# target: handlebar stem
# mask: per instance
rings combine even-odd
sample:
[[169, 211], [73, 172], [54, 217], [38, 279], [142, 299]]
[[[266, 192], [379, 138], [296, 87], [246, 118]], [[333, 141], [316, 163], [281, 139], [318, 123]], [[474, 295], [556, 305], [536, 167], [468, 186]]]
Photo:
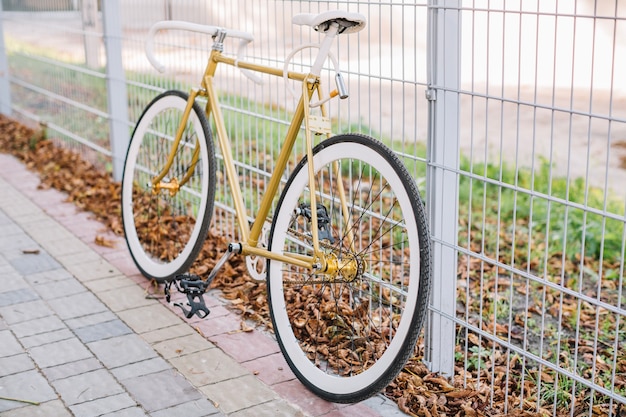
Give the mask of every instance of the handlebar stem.
[[224, 41], [227, 35], [227, 31], [221, 29], [220, 28], [214, 37], [214, 42], [212, 48], [212, 49], [221, 52], [225, 51], [224, 50]]

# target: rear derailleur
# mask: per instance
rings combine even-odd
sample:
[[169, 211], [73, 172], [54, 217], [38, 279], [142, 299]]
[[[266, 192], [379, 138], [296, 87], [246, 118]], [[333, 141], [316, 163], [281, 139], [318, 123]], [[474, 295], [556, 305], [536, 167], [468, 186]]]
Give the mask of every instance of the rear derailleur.
[[187, 299], [186, 306], [182, 303], [173, 303], [174, 306], [180, 307], [184, 314], [189, 319], [196, 315], [200, 318], [205, 318], [209, 315], [210, 311], [207, 307], [204, 300], [203, 295], [206, 291], [211, 281], [204, 281], [199, 276], [190, 274], [181, 274], [166, 282], [164, 290], [167, 303], [170, 303], [171, 297], [171, 287], [174, 286], [177, 291], [186, 295]]

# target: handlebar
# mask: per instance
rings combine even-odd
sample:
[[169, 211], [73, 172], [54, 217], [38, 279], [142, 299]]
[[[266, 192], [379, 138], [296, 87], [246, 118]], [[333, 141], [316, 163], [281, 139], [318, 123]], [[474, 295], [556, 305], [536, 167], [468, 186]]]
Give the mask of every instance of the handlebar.
[[[165, 72], [165, 66], [158, 61], [153, 53], [154, 49], [154, 38], [157, 32], [164, 30], [183, 30], [207, 34], [214, 37], [220, 32], [224, 32], [226, 36], [240, 39], [237, 55], [237, 62], [245, 57], [245, 50], [247, 45], [254, 40], [253, 35], [246, 32], [221, 28], [216, 26], [197, 24], [184, 21], [161, 21], [156, 23], [150, 28], [146, 42], [145, 48], [147, 57], [151, 64], [160, 72]], [[242, 69], [243, 74], [255, 82], [259, 83], [260, 79], [252, 74], [248, 71]]]

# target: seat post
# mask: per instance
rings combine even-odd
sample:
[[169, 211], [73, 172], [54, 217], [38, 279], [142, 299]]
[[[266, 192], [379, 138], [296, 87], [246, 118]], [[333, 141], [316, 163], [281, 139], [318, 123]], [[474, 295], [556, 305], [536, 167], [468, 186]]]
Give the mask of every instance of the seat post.
[[339, 26], [337, 22], [333, 22], [330, 27], [326, 32], [326, 34], [320, 46], [318, 54], [316, 60], [313, 65], [311, 70], [311, 74], [315, 76], [320, 76], [322, 67], [328, 55], [333, 44], [335, 38], [338, 32]]

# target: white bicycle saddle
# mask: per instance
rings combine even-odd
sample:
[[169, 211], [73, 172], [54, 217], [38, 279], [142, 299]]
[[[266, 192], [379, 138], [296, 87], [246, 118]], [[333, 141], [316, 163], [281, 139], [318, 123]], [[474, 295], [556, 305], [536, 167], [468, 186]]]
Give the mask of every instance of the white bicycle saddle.
[[336, 22], [340, 27], [338, 33], [353, 33], [362, 30], [366, 24], [366, 19], [362, 14], [336, 10], [328, 11], [317, 14], [304, 13], [293, 16], [292, 20], [293, 24], [310, 26], [319, 32], [324, 33], [330, 28], [331, 23]]

